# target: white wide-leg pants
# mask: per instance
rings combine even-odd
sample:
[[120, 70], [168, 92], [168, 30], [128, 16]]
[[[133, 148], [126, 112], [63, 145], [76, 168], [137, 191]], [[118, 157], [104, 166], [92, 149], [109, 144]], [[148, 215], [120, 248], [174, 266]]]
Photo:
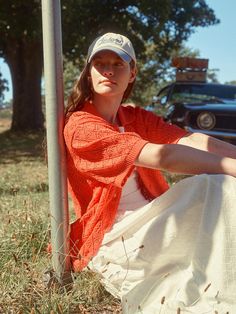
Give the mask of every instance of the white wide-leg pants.
[[133, 314], [140, 313], [150, 314], [203, 313], [216, 314], [236, 314], [236, 179], [230, 176], [218, 175], [199, 175], [185, 179], [172, 186], [170, 190], [147, 205], [137, 210], [114, 225], [111, 231], [106, 235], [101, 248], [89, 265], [91, 269], [101, 274], [107, 290], [122, 300], [123, 313]]

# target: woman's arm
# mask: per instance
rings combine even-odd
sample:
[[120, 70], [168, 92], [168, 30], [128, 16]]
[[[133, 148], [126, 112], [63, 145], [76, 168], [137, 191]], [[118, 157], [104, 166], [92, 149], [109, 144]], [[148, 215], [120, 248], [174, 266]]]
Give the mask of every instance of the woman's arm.
[[168, 171], [173, 173], [186, 174], [199, 174], [203, 173], [214, 174], [226, 174], [236, 176], [236, 159], [225, 157], [198, 149], [184, 145], [176, 144], [155, 144], [149, 143], [144, 146], [136, 160], [135, 165], [143, 167], [158, 169]]
[[235, 158], [236, 160], [236, 146], [220, 140], [201, 133], [191, 133], [181, 138], [178, 142], [178, 144], [180, 144], [188, 146], [213, 153], [218, 155], [221, 156]]

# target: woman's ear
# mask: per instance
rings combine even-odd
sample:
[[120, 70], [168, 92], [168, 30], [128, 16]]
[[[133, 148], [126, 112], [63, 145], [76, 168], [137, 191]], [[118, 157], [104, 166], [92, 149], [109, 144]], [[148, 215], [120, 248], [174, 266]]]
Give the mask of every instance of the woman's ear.
[[132, 67], [131, 69], [129, 83], [131, 83], [135, 80], [137, 73], [137, 67], [135, 66], [136, 67]]

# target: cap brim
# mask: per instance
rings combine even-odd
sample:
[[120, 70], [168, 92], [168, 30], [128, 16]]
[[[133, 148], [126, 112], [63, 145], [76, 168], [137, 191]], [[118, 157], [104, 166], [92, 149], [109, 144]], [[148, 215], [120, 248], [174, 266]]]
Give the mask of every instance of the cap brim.
[[130, 63], [132, 59], [127, 53], [122, 50], [118, 49], [114, 47], [105, 47], [107, 48], [101, 47], [103, 48], [98, 49], [91, 54], [88, 59], [88, 63], [91, 62], [92, 59], [98, 52], [106, 50], [115, 52], [124, 62]]

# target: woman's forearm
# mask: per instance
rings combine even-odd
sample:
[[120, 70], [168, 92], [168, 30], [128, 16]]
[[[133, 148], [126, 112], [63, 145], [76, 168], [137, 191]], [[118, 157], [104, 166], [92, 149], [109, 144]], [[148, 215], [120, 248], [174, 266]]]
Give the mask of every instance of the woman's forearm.
[[203, 173], [214, 174], [226, 174], [236, 176], [236, 159], [221, 156], [208, 152], [193, 148], [188, 146], [176, 144], [167, 144], [159, 145], [150, 143], [145, 145], [141, 152], [136, 161], [136, 165], [144, 167], [159, 169], [174, 173], [185, 174], [199, 174]]
[[236, 160], [236, 145], [231, 144], [207, 135], [200, 133], [191, 133], [179, 140], [178, 144], [180, 144], [188, 146], [195, 148], [213, 153], [220, 156], [235, 158]]
[[221, 156], [208, 152], [182, 145], [174, 144], [175, 148], [171, 145], [165, 145], [164, 150], [166, 150], [165, 157], [162, 162], [162, 169], [171, 172], [185, 174], [193, 174], [210, 173], [208, 174], [219, 173], [226, 174], [236, 176], [236, 159]]

